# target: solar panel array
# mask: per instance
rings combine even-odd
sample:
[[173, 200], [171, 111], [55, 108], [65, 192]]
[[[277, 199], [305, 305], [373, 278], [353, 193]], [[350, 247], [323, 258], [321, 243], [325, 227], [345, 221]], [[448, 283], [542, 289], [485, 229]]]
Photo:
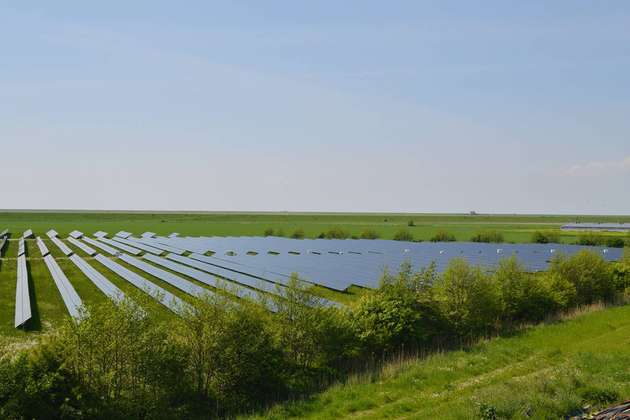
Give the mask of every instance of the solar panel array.
[[137, 250], [137, 249], [157, 255], [161, 255], [164, 251], [144, 243], [140, 241], [133, 241], [128, 239], [124, 239], [119, 237], [114, 237], [113, 241], [123, 244]]
[[107, 237], [101, 237], [97, 239], [97, 240], [106, 244], [112, 247], [120, 249], [133, 255], [138, 255], [142, 253], [142, 251], [136, 248], [126, 245], [114, 240], [106, 238]]
[[[395, 275], [404, 262], [416, 270], [435, 264], [438, 271], [443, 271], [453, 258], [461, 258], [492, 271], [503, 258], [514, 256], [530, 271], [546, 270], [552, 258], [559, 254], [573, 254], [583, 249], [588, 249], [598, 253], [609, 262], [621, 258], [622, 249], [556, 244], [517, 244], [453, 243], [419, 243], [383, 240], [357, 240], [293, 239], [273, 237], [181, 237], [177, 234], [158, 236], [152, 232], [146, 232], [136, 238], [130, 232], [120, 231], [110, 239], [105, 232], [99, 231], [91, 238], [76, 230], [66, 239], [106, 268], [151, 296], [175, 313], [192, 309], [189, 304], [152, 281], [122, 265], [127, 264], [194, 297], [201, 297], [214, 293], [188, 279], [192, 279], [214, 288], [222, 288], [240, 298], [251, 298], [257, 301], [268, 295], [282, 296], [293, 275], [297, 275], [298, 281], [342, 291], [353, 285], [377, 288], [384, 269]], [[56, 231], [51, 230], [46, 233], [50, 239], [99, 290], [116, 302], [125, 297], [122, 291], [63, 242]], [[71, 316], [78, 319], [80, 313], [81, 299], [41, 238], [37, 236], [36, 243]], [[24, 238], [33, 234], [28, 229], [18, 244], [18, 272], [16, 298], [16, 327], [23, 324], [31, 317]], [[341, 306], [324, 298], [323, 303], [330, 306]], [[98, 249], [116, 258], [110, 258], [98, 253]], [[276, 311], [276, 306], [268, 303], [269, 310]]]
[[93, 239], [86, 236], [84, 236], [81, 240], [93, 246], [98, 248], [107, 253], [113, 256], [116, 256], [120, 254], [120, 252], [113, 248], [103, 243]]
[[161, 287], [149, 281], [143, 277], [126, 268], [114, 261], [98, 253], [94, 258], [100, 263], [107, 268], [136, 287], [145, 292], [172, 311], [179, 314], [182, 311], [188, 310], [190, 306], [179, 298]]
[[22, 236], [24, 238], [29, 238], [33, 236], [33, 234], [32, 230], [29, 229], [25, 231]]
[[623, 232], [630, 232], [630, 223], [572, 223], [561, 226], [561, 230], [585, 230], [600, 231]]
[[28, 272], [26, 262], [26, 258], [24, 253], [17, 258], [17, 277], [16, 292], [15, 315], [14, 324], [15, 328], [24, 325], [32, 316], [30, 301], [28, 279]]
[[67, 240], [72, 244], [83, 251], [90, 256], [96, 255], [97, 251], [92, 248], [79, 240], [72, 237], [68, 237]]
[[450, 242], [446, 243], [424, 242], [420, 243], [384, 240], [360, 240], [294, 239], [271, 237], [159, 237], [153, 238], [155, 242], [201, 255], [212, 252], [213, 264], [279, 283], [286, 282], [292, 273], [298, 273], [300, 280], [338, 290], [345, 290], [352, 284], [372, 288], [377, 287], [384, 269], [395, 274], [403, 263], [408, 263], [416, 270], [426, 267], [432, 263], [436, 264], [438, 271], [443, 271], [451, 259], [458, 257], [490, 270], [494, 269], [502, 259], [514, 255], [530, 271], [546, 270], [551, 259], [560, 253], [571, 255], [583, 249], [590, 249], [610, 261], [620, 259], [621, 249], [558, 244], [498, 244]]

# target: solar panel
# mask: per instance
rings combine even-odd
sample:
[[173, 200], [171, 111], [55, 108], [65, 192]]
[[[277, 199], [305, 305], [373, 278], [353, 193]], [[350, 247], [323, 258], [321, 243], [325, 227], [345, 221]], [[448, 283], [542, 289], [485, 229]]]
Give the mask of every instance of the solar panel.
[[99, 272], [90, 265], [83, 259], [74, 253], [70, 258], [70, 259], [81, 272], [100, 290], [107, 296], [115, 302], [118, 302], [123, 300], [125, 296], [122, 291]]
[[98, 253], [94, 258], [103, 265], [136, 287], [145, 292], [172, 311], [179, 314], [186, 310], [190, 310], [190, 305], [186, 303], [176, 296], [164, 289], [147, 280], [141, 276], [131, 271], [114, 261]]
[[16, 328], [24, 324], [32, 317], [29, 292], [28, 277], [28, 273], [25, 255], [20, 255], [17, 260], [17, 275], [16, 294], [15, 313], [14, 326]]
[[80, 309], [82, 305], [82, 302], [79, 296], [55, 260], [51, 255], [44, 256], [44, 261], [48, 268], [59, 291], [66, 307], [70, 315], [75, 319], [79, 319], [80, 315]]
[[58, 238], [57, 237], [53, 237], [49, 239], [61, 250], [64, 255], [69, 256], [73, 254], [73, 251], [64, 243]]
[[[176, 272], [187, 276], [215, 288], [221, 288], [222, 284], [218, 281], [218, 277], [196, 269], [189, 266], [149, 254], [145, 254], [143, 258]], [[260, 301], [260, 296], [257, 292], [239, 285], [234, 285], [227, 291], [235, 294], [238, 298], [248, 298], [256, 301]], [[272, 306], [271, 310], [275, 311], [274, 307]], [[228, 285], [226, 281], [224, 284]]]
[[18, 249], [18, 257], [24, 255], [25, 255], [26, 251], [25, 242], [24, 238], [20, 238], [19, 240]]
[[125, 239], [132, 235], [132, 233], [124, 231], [121, 231], [117, 233], [116, 232], [115, 236], [118, 237]]
[[134, 241], [117, 237], [116, 236], [113, 240], [120, 243], [124, 244], [133, 248], [138, 248], [142, 250], [156, 255], [160, 255], [164, 253], [164, 251], [143, 243], [139, 241]]
[[178, 236], [180, 234], [178, 233], [171, 233], [168, 237], [170, 238], [174, 238]]
[[72, 244], [80, 249], [90, 256], [92, 256], [98, 252], [79, 240], [72, 237], [68, 237], [67, 240]]
[[156, 236], [156, 234], [152, 232], [146, 232], [141, 235], [142, 238], [152, 238]]
[[43, 240], [39, 237], [36, 238], [37, 245], [39, 249], [42, 256], [44, 257], [49, 254], [49, 251]]
[[4, 247], [7, 241], [7, 239], [5, 237], [0, 239], [0, 256], [1, 258], [4, 248]]
[[147, 263], [134, 257], [125, 254], [121, 254], [120, 259], [133, 266], [161, 280], [166, 282], [192, 296], [199, 297], [203, 297], [211, 293], [210, 291], [176, 275]]
[[32, 230], [29, 229], [24, 232], [22, 237], [25, 238], [29, 238], [33, 236], [33, 234]]
[[98, 238], [102, 237], [107, 236], [107, 232], [101, 231], [97, 231], [93, 236], [97, 238]]
[[159, 250], [174, 253], [178, 255], [182, 255], [186, 252], [184, 250], [176, 248], [166, 245], [159, 243], [156, 239], [152, 238], [137, 238], [131, 237], [127, 240], [137, 243], [141, 243], [149, 245]]
[[167, 258], [193, 267], [209, 273], [246, 286], [273, 294], [279, 294], [275, 284], [246, 275], [221, 268], [190, 258], [173, 254], [168, 254]]
[[1, 232], [0, 233], [0, 238], [4, 238], [4, 237], [8, 236], [9, 231], [10, 230], [6, 229]]
[[142, 253], [139, 249], [132, 247], [104, 237], [101, 237], [96, 240], [107, 244], [111, 246], [119, 249], [129, 253], [133, 255], [138, 255]]
[[81, 240], [93, 246], [94, 246], [111, 255], [116, 256], [120, 254], [120, 251], [116, 250], [109, 246], [103, 243], [93, 239], [86, 236], [84, 236]]
[[50, 230], [45, 234], [50, 238], [57, 237], [58, 235], [58, 234], [55, 230], [52, 229]]
[[79, 231], [75, 230], [68, 235], [72, 238], [76, 239], [80, 239], [83, 235], [83, 233]]

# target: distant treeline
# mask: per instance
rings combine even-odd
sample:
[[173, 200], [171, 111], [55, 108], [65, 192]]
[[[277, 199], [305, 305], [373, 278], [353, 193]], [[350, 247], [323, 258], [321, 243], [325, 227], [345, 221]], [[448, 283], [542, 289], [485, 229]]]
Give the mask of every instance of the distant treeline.
[[[616, 247], [621, 248], [625, 246], [630, 247], [630, 233], [625, 238], [622, 236], [608, 236], [593, 232], [584, 232], [579, 235], [574, 243], [580, 245]], [[359, 235], [352, 235], [346, 230], [341, 227], [334, 227], [317, 235], [316, 238], [323, 239], [380, 239], [379, 233], [373, 229], [366, 229]], [[485, 230], [479, 232], [468, 238], [460, 238], [463, 240], [467, 240], [471, 242], [488, 243], [501, 243], [505, 242], [503, 234], [499, 231], [493, 230]], [[552, 243], [562, 243], [561, 237], [558, 231], [536, 231], [532, 233], [531, 242], [543, 244]], [[450, 242], [458, 240], [455, 235], [445, 230], [439, 230], [428, 240], [432, 242]], [[421, 239], [415, 238], [411, 230], [406, 228], [403, 228], [394, 233], [393, 239], [400, 241], [412, 241], [421, 242]], [[280, 229], [266, 228], [263, 233], [264, 236], [276, 236], [281, 237], [286, 236], [284, 230]], [[294, 231], [288, 237], [296, 239], [302, 239], [306, 236], [303, 229], [299, 228]], [[413, 220], [408, 223], [408, 227], [415, 227]]]
[[[29, 418], [171, 418], [180, 419], [228, 417], [264, 407], [277, 401], [303, 397], [354, 372], [372, 368], [402, 353], [420, 354], [468, 345], [483, 337], [488, 337], [533, 323], [575, 307], [600, 301], [613, 302], [628, 296], [630, 285], [630, 254], [618, 263], [608, 264], [597, 254], [585, 251], [570, 257], [556, 256], [547, 272], [530, 274], [514, 259], [505, 259], [494, 273], [487, 273], [461, 259], [454, 259], [443, 274], [438, 273], [434, 265], [415, 273], [409, 266], [403, 266], [398, 275], [383, 274], [380, 288], [364, 295], [347, 308], [325, 307], [294, 278], [284, 296], [269, 302], [235, 302], [220, 294], [197, 302], [196, 309], [166, 322], [141, 309], [144, 297], [139, 294], [117, 306], [111, 303], [86, 308], [83, 319], [79, 324], [70, 321], [43, 343], [32, 349], [4, 355], [0, 360], [0, 415], [8, 419]], [[274, 306], [278, 312], [273, 313], [263, 308], [265, 304]]]

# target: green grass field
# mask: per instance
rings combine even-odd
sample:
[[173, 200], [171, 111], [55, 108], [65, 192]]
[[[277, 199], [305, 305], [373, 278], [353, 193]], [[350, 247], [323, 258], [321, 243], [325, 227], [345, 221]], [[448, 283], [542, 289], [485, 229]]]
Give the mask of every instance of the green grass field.
[[[408, 228], [416, 239], [427, 240], [439, 230], [447, 230], [456, 236], [457, 240], [468, 240], [474, 234], [484, 230], [497, 230], [503, 233], [506, 241], [519, 242], [528, 242], [535, 230], [558, 230], [563, 223], [579, 221], [584, 222], [630, 222], [630, 216], [568, 216], [546, 215], [478, 215], [474, 216], [461, 214], [394, 214], [252, 213], [130, 213], [108, 212], [0, 212], [0, 228], [8, 227], [15, 235], [31, 227], [36, 234], [43, 234], [52, 227], [64, 236], [76, 228], [89, 234], [102, 230], [112, 233], [125, 230], [139, 234], [145, 231], [152, 231], [162, 235], [177, 232], [183, 235], [252, 236], [261, 236], [268, 227], [289, 236], [297, 229], [303, 229], [307, 237], [314, 237], [334, 227], [340, 227], [358, 237], [365, 229], [374, 229], [383, 239], [391, 239], [399, 229]], [[575, 233], [561, 232], [562, 238], [567, 241], [575, 240]], [[408, 221], [413, 221], [416, 226], [408, 227]]]
[[532, 328], [512, 337], [489, 340], [469, 349], [430, 356], [426, 359], [392, 363], [376, 374], [353, 378], [346, 384], [335, 386], [307, 401], [281, 405], [256, 418], [274, 419], [297, 418], [327, 419], [332, 418], [356, 418], [375, 419], [394, 418], [451, 419], [491, 418], [493, 412], [497, 418], [559, 418], [579, 414], [584, 407], [598, 408], [630, 396], [630, 305], [580, 314], [564, 321]]

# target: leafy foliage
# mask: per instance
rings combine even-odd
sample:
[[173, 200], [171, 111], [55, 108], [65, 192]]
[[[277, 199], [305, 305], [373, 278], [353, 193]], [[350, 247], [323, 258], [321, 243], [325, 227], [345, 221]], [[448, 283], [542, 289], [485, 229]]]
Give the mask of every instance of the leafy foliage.
[[399, 241], [413, 241], [413, 236], [411, 232], [406, 229], [402, 229], [395, 233], [395, 234], [393, 238], [394, 240]]
[[435, 235], [430, 238], [431, 243], [432, 242], [452, 242], [456, 241], [456, 240], [455, 236], [447, 231], [443, 230], [439, 230]]
[[500, 243], [504, 242], [504, 238], [502, 233], [497, 231], [484, 231], [478, 233], [471, 238], [471, 242], [494, 243]]

